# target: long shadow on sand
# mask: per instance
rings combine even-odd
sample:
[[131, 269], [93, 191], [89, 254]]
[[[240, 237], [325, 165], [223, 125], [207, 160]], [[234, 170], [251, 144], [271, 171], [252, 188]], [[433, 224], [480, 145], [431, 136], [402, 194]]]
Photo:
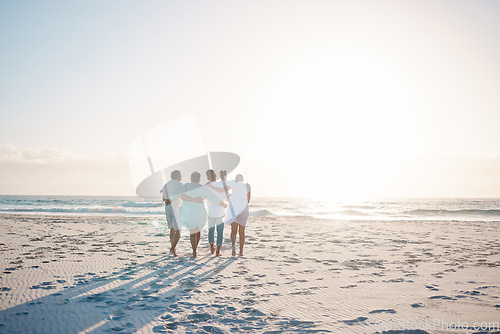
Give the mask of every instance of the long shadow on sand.
[[[124, 332], [137, 330], [152, 321], [156, 315], [163, 313], [171, 304], [175, 304], [181, 296], [185, 296], [197, 286], [216, 274], [233, 262], [233, 258], [228, 259], [214, 266], [206, 267], [209, 263], [215, 260], [214, 256], [201, 258], [197, 260], [187, 260], [183, 258], [171, 258], [164, 255], [154, 260], [126, 268], [106, 276], [88, 275], [79, 275], [75, 277], [77, 284], [61, 291], [0, 311], [0, 333], [7, 333], [28, 332], [32, 333], [79, 332]], [[125, 318], [132, 313], [140, 313], [141, 317], [134, 316], [135, 323], [126, 322], [125, 327], [115, 326], [102, 326], [109, 322], [116, 322]], [[49, 289], [53, 288], [52, 282], [46, 282], [32, 288]], [[175, 288], [169, 288], [175, 284]]]
[[[61, 291], [0, 311], [0, 333], [130, 333], [139, 331], [160, 333], [171, 332], [202, 333], [251, 332], [277, 333], [294, 331], [302, 333], [329, 332], [318, 328], [314, 322], [306, 322], [265, 313], [253, 307], [256, 300], [226, 293], [218, 294], [218, 290], [224, 290], [222, 271], [239, 259], [235, 258], [222, 259], [211, 256], [202, 257], [195, 260], [162, 256], [153, 260], [132, 266], [105, 276], [89, 275], [77, 275], [77, 284]], [[39, 289], [52, 286], [40, 284]], [[195, 295], [199, 297], [193, 302], [189, 302]]]

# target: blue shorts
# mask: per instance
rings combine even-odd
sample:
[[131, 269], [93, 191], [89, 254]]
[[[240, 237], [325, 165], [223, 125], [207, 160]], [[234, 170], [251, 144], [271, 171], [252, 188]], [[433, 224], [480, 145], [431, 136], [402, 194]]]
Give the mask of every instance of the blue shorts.
[[172, 205], [166, 205], [165, 207], [165, 211], [168, 227], [169, 229], [180, 230], [174, 210], [172, 207]]

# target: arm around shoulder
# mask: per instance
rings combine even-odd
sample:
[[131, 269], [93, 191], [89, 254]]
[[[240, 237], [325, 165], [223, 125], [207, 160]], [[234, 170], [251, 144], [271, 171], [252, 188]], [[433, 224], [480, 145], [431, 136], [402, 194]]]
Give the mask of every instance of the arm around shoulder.
[[218, 192], [223, 192], [228, 191], [232, 188], [228, 186], [227, 186], [223, 188], [221, 188], [214, 186], [210, 183], [207, 183], [206, 186], [213, 190], [217, 191]]

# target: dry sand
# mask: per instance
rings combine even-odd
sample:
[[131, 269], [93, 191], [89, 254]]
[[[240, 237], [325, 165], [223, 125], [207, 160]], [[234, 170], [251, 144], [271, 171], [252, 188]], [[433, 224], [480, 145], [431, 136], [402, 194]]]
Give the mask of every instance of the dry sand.
[[[151, 224], [153, 217], [103, 217], [0, 215], [0, 270], [0, 333], [101, 333], [151, 333], [176, 332], [180, 333], [285, 332], [382, 333], [391, 326], [401, 329], [419, 326], [423, 331], [406, 331], [402, 333], [475, 333], [474, 324], [493, 327], [500, 319], [500, 248], [498, 222], [330, 221], [296, 217], [252, 217], [248, 225], [245, 257], [230, 257], [229, 231], [226, 227], [222, 258], [216, 258], [208, 252], [206, 231], [202, 233], [198, 259], [191, 259], [188, 234], [184, 231], [178, 248], [180, 256], [175, 258], [168, 255], [168, 237]], [[448, 327], [467, 322], [468, 330], [447, 330], [445, 324], [438, 321], [448, 322]]]

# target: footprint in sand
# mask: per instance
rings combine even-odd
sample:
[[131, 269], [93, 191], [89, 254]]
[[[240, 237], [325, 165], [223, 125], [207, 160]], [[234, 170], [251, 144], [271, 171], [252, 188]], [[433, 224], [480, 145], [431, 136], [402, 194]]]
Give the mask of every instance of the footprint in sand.
[[96, 294], [95, 294], [88, 296], [84, 299], [81, 301], [94, 302], [99, 302], [104, 301], [108, 298], [108, 294], [106, 293], [98, 293]]
[[[173, 323], [169, 324], [161, 325], [153, 327], [152, 332], [155, 333], [167, 333], [167, 329], [171, 330], [175, 330], [177, 327], [178, 323]], [[169, 326], [171, 327], [166, 327]]]
[[250, 296], [257, 296], [257, 294], [252, 291], [247, 291], [243, 293], [243, 295]]
[[396, 311], [392, 309], [381, 309], [377, 310], [373, 310], [368, 313], [371, 314], [384, 313], [388, 313], [392, 314], [396, 313]]
[[471, 291], [460, 291], [461, 293], [471, 296], [486, 295], [488, 295], [475, 290]]
[[121, 319], [126, 315], [125, 312], [124, 312], [120, 310], [116, 310], [109, 316], [110, 320], [117, 320]]
[[202, 326], [203, 330], [209, 333], [215, 333], [220, 334], [225, 333], [222, 330], [216, 327], [212, 326]]
[[431, 285], [426, 285], [425, 287], [430, 290], [433, 291], [439, 291], [438, 287], [437, 289], [438, 285], [434, 284]]
[[42, 289], [47, 290], [54, 289], [57, 287], [54, 284], [54, 282], [48, 281], [33, 286], [29, 288], [32, 289]]
[[309, 327], [314, 326], [314, 322], [307, 321], [289, 320], [288, 322], [289, 326], [298, 327]]
[[128, 323], [125, 324], [121, 326], [118, 326], [110, 328], [111, 332], [121, 332], [127, 329], [127, 328], [129, 329], [134, 326], [133, 323], [128, 322]]
[[456, 300], [456, 298], [440, 295], [435, 295], [437, 296], [432, 296], [428, 298], [431, 299], [436, 299], [451, 300]]
[[187, 317], [191, 322], [195, 323], [204, 322], [209, 320], [212, 318], [210, 314], [206, 313], [194, 313], [196, 314], [192, 314]]
[[361, 323], [368, 319], [367, 317], [358, 317], [358, 318], [350, 320], [345, 320], [339, 321], [351, 326], [357, 324]]

